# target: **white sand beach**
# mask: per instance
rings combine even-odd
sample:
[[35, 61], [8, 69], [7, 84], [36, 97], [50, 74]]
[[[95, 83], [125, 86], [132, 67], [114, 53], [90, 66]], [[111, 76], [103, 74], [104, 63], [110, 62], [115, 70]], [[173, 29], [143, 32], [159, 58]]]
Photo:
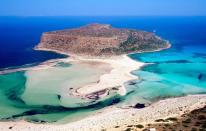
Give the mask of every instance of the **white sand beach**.
[[138, 77], [131, 74], [132, 71], [135, 70], [140, 69], [144, 64], [145, 63], [135, 61], [125, 55], [120, 56], [113, 57], [106, 59], [102, 58], [96, 59], [87, 59], [80, 57], [79, 60], [82, 61], [92, 61], [96, 62], [109, 63], [107, 64], [111, 65], [112, 69], [110, 73], [102, 75], [100, 78], [98, 83], [93, 83], [82, 87], [77, 90], [77, 93], [80, 95], [84, 95], [89, 94], [100, 91], [105, 89], [109, 89], [115, 87], [119, 89], [118, 92], [120, 95], [124, 95], [126, 94], [126, 90], [123, 84], [129, 80], [138, 79]]
[[[206, 105], [206, 95], [190, 95], [192, 96], [188, 96], [176, 98], [172, 98], [160, 101], [151, 105], [151, 106], [141, 109], [136, 109], [132, 108], [128, 109], [121, 109], [113, 107], [109, 107], [103, 110], [102, 112], [84, 119], [79, 121], [74, 122], [62, 125], [48, 124], [39, 124], [29, 123], [24, 121], [8, 122], [0, 122], [0, 130], [3, 131], [12, 131], [10, 130], [17, 131], [26, 131], [30, 130], [37, 131], [48, 131], [46, 130], [55, 131], [90, 131], [97, 131], [105, 129], [108, 130], [120, 130], [125, 129], [126, 126], [132, 124], [132, 125], [137, 124], [142, 124], [144, 125], [148, 123], [154, 123], [154, 121], [158, 119], [162, 119], [170, 117], [178, 117], [183, 114], [202, 107]], [[120, 126], [120, 128], [116, 129], [115, 126]]]

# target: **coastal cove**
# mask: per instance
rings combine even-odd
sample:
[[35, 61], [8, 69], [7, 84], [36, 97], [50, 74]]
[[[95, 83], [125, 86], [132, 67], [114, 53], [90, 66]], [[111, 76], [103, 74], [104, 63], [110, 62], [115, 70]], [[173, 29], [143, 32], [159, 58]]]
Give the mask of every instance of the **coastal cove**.
[[[185, 31], [179, 30], [178, 27], [183, 24], [176, 18], [163, 18], [167, 20], [166, 24], [161, 24], [161, 17], [156, 21], [158, 26], [150, 25], [143, 26], [144, 19], [137, 19], [127, 18], [126, 22], [133, 20], [140, 24], [142, 27], [149, 31], [153, 31], [156, 26], [155, 31], [160, 36], [169, 40], [172, 46], [168, 46], [160, 49], [147, 52], [126, 54], [116, 56], [102, 57], [88, 57], [73, 55], [66, 57], [67, 53], [52, 49], [38, 48], [46, 52], [51, 50], [62, 55], [53, 58], [45, 58], [43, 63], [40, 59], [35, 65], [31, 65], [25, 67], [25, 65], [13, 68], [3, 69], [0, 72], [0, 130], [27, 130], [31, 128], [38, 130], [47, 130], [51, 129], [58, 130], [73, 130], [77, 129], [86, 130], [100, 130], [107, 129], [111, 130], [126, 129], [126, 125], [136, 124], [140, 124], [144, 125], [153, 123], [156, 119], [166, 119], [169, 117], [178, 117], [193, 110], [201, 108], [206, 105], [206, 44], [206, 40], [202, 35], [206, 30], [201, 28], [198, 31], [196, 24], [199, 22], [199, 27], [206, 26], [204, 22], [200, 22], [196, 18], [184, 20], [189, 23], [184, 25], [185, 30], [192, 30], [191, 34]], [[124, 19], [118, 18], [111, 22], [116, 27], [122, 27], [123, 25], [117, 22]], [[168, 27], [166, 31], [164, 30], [168, 25], [173, 26], [170, 22], [171, 19], [176, 20], [176, 29]], [[74, 26], [71, 24], [71, 28], [91, 22], [82, 18], [75, 19], [85, 20]], [[135, 27], [139, 29], [138, 25], [134, 25], [130, 23], [127, 28]], [[99, 18], [98, 20], [102, 23], [106, 21]], [[187, 28], [190, 24], [190, 29]]]

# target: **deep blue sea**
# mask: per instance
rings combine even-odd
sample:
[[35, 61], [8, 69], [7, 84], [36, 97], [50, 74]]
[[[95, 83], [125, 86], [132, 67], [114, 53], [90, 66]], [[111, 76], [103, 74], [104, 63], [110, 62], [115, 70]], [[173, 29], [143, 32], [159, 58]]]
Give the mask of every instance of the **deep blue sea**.
[[64, 56], [53, 53], [38, 51], [34, 51], [33, 47], [39, 43], [41, 35], [43, 32], [62, 29], [79, 27], [80, 26], [91, 23], [106, 23], [110, 24], [115, 27], [126, 28], [131, 28], [149, 31], [156, 31], [156, 35], [157, 34], [166, 39], [170, 40], [171, 43], [176, 46], [180, 49], [185, 45], [192, 45], [196, 48], [204, 48], [206, 41], [206, 36], [205, 38], [206, 30], [206, 17], [58, 17], [0, 17], [0, 64], [0, 68], [10, 67], [36, 63], [44, 61], [50, 59], [64, 57]]
[[[190, 94], [206, 94], [206, 17], [0, 17], [0, 68], [15, 67], [30, 64], [36, 64], [50, 59], [66, 57], [65, 56], [50, 52], [38, 51], [33, 50], [33, 47], [39, 43], [41, 35], [44, 32], [69, 28], [73, 28], [92, 23], [103, 23], [110, 24], [115, 27], [122, 28], [130, 28], [154, 32], [161, 37], [170, 41], [172, 48], [158, 52], [135, 54], [129, 55], [132, 59], [148, 63], [148, 65], [139, 70], [131, 72], [141, 78], [135, 81], [133, 85], [127, 85], [127, 95], [123, 96], [115, 96], [86, 107], [80, 107], [70, 108], [66, 107], [64, 102], [72, 102], [74, 100], [66, 99], [61, 94], [59, 87], [65, 84], [63, 77], [70, 78], [74, 77], [78, 78], [84, 71], [71, 73], [72, 75], [65, 73], [65, 70], [70, 70], [70, 66], [60, 67], [61, 70], [47, 70], [38, 72], [26, 71], [0, 75], [0, 119], [7, 120], [24, 118], [30, 121], [50, 122], [67, 121], [77, 117], [87, 116], [89, 114], [115, 102], [126, 105], [137, 103], [150, 103], [162, 99], [170, 97], [182, 96]], [[39, 75], [46, 78], [38, 78]], [[62, 77], [55, 78], [55, 75]], [[43, 90], [35, 90], [37, 88]], [[54, 75], [53, 72], [57, 73]], [[51, 84], [53, 82], [56, 84]], [[27, 94], [29, 90], [29, 95]]]

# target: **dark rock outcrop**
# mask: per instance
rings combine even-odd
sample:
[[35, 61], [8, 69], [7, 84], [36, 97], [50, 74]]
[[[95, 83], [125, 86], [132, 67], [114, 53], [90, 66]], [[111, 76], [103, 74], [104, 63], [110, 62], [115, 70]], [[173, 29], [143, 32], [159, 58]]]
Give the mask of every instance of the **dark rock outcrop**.
[[146, 107], [145, 106], [145, 104], [138, 103], [133, 107], [139, 109]]

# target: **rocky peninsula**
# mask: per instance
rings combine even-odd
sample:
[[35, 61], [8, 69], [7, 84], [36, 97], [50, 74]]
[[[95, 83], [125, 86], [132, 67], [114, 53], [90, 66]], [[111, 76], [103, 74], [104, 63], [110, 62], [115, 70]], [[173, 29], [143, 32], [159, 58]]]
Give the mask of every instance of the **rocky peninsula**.
[[169, 42], [160, 38], [153, 33], [142, 31], [131, 29], [115, 28], [110, 25], [106, 24], [91, 24], [78, 28], [47, 32], [43, 33], [41, 38], [41, 42], [36, 46], [36, 49], [43, 50], [47, 50], [59, 52], [72, 55], [93, 56], [108, 56], [119, 55], [137, 52], [145, 52], [159, 50], [166, 48], [170, 46]]

